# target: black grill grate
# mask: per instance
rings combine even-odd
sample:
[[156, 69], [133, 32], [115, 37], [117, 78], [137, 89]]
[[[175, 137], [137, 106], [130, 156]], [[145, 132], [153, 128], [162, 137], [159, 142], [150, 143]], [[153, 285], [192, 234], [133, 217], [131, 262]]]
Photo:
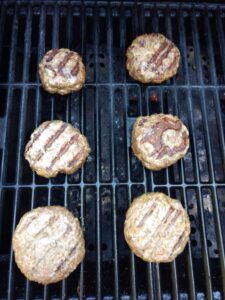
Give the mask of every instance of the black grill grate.
[[[108, 2], [46, 1], [21, 1], [17, 2], [3, 1], [1, 5], [0, 26], [0, 155], [1, 162], [0, 241], [0, 299], [57, 299], [61, 298], [118, 299], [225, 299], [225, 258], [224, 254], [225, 208], [225, 144], [224, 140], [225, 116], [225, 5], [164, 3], [160, 4], [123, 2]], [[79, 217], [85, 230], [87, 254], [84, 263], [67, 280], [47, 287], [26, 281], [15, 265], [11, 245], [12, 233], [21, 216], [32, 208], [52, 204], [65, 205]], [[131, 254], [123, 239], [123, 226], [126, 210], [131, 199], [145, 191], [162, 191], [181, 200], [189, 214], [191, 222], [191, 241], [183, 254], [170, 264], [146, 264]], [[48, 119], [61, 119], [78, 126], [87, 136], [93, 151], [83, 169], [70, 176], [61, 175], [49, 181], [33, 174], [23, 157], [24, 147], [31, 133], [38, 124]], [[167, 112], [179, 115], [190, 130], [191, 148], [184, 159], [168, 169], [158, 172], [144, 170], [131, 151], [130, 144], [131, 127], [136, 117], [141, 114], [151, 114], [157, 112]], [[137, 34], [154, 31], [163, 33], [177, 44], [181, 51], [182, 61], [178, 75], [160, 86], [140, 85], [129, 77], [125, 69], [125, 50]], [[63, 97], [46, 93], [41, 88], [37, 73], [37, 65], [44, 53], [54, 47], [68, 47], [82, 54], [87, 68], [87, 83], [82, 91]], [[156, 97], [158, 101], [152, 102]]]

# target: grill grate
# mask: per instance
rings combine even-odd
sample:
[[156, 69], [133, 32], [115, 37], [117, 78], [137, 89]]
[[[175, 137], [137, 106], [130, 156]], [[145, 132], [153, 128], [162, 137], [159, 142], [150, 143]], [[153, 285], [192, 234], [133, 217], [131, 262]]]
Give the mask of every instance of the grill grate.
[[[225, 230], [225, 144], [224, 140], [225, 116], [225, 4], [200, 4], [111, 2], [44, 1], [21, 1], [17, 2], [3, 1], [1, 6], [0, 23], [0, 158], [1, 162], [0, 197], [0, 299], [45, 299], [49, 298], [110, 299], [225, 299], [225, 258], [224, 254], [225, 238], [222, 234]], [[21, 216], [33, 207], [56, 204], [64, 205], [80, 218], [85, 231], [87, 254], [79, 269], [63, 282], [44, 287], [35, 283], [26, 281], [15, 265], [11, 245], [12, 233]], [[129, 252], [123, 237], [123, 226], [126, 210], [131, 199], [146, 191], [161, 191], [181, 200], [188, 212], [191, 222], [191, 241], [183, 254], [170, 264], [146, 264]], [[47, 180], [32, 173], [23, 157], [24, 148], [32, 131], [42, 122], [50, 119], [62, 119], [79, 127], [88, 138], [92, 151], [90, 157], [82, 170], [70, 176], [61, 175], [54, 179]], [[133, 122], [137, 116], [157, 112], [171, 113], [179, 115], [189, 129], [191, 142], [190, 150], [184, 159], [168, 169], [157, 172], [145, 171], [130, 149], [130, 135]], [[141, 85], [131, 79], [125, 69], [125, 50], [137, 34], [154, 31], [163, 33], [175, 42], [181, 50], [182, 62], [177, 76], [159, 86]], [[37, 65], [44, 53], [54, 47], [68, 47], [82, 54], [87, 68], [87, 81], [84, 89], [67, 96], [50, 95], [41, 88], [37, 72]], [[156, 97], [158, 102], [152, 102]]]

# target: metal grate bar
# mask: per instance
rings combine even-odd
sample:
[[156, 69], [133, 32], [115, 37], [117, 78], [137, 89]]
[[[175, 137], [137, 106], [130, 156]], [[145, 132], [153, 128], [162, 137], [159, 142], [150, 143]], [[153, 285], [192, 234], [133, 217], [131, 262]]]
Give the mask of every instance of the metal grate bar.
[[[212, 299], [212, 288], [210, 278], [210, 272], [209, 259], [207, 246], [206, 241], [205, 225], [203, 208], [201, 198], [201, 193], [199, 187], [197, 190], [197, 202], [200, 212], [201, 231], [202, 237], [203, 255], [204, 265], [206, 276], [205, 274], [206, 289], [207, 295], [207, 299]], [[195, 150], [194, 150], [196, 153], [196, 147], [195, 140], [196, 142], [195, 128], [193, 120], [193, 117], [192, 119], [192, 124], [191, 124], [193, 135], [193, 142]], [[197, 172], [197, 181], [199, 181], [200, 180], [199, 175], [199, 164], [196, 164]], [[194, 110], [193, 109], [192, 104], [190, 97], [189, 98], [190, 111]], [[197, 157], [197, 156], [198, 155], [194, 156]]]
[[[113, 220], [113, 249], [114, 271], [114, 297], [115, 299], [119, 299], [119, 293], [120, 295], [119, 286], [119, 268], [118, 259], [119, 261], [118, 254], [118, 246], [117, 242], [118, 238], [117, 232], [118, 228], [118, 222], [117, 209], [116, 196], [115, 185], [112, 186], [113, 190], [112, 200]], [[113, 43], [112, 39], [113, 35], [113, 27], [111, 26], [112, 22], [112, 11], [110, 5], [108, 5], [107, 10], [107, 24], [108, 30], [107, 43], [109, 59], [108, 63], [109, 63], [109, 82], [112, 83], [112, 72], [110, 72], [111, 69], [112, 71], [112, 53]], [[115, 134], [114, 129], [114, 122], [115, 124], [114, 115], [114, 104], [113, 89], [114, 88], [110, 87], [109, 96], [110, 101], [111, 119], [111, 133], [112, 131], [111, 138], [111, 153], [112, 163], [111, 161], [112, 167], [112, 177], [116, 176], [115, 165], [115, 154], [114, 147], [115, 143], [114, 138]]]
[[[158, 263], [156, 264], [150, 264], [150, 270], [152, 266], [153, 282], [153, 287], [154, 295], [156, 298], [157, 299], [162, 299], [162, 296], [161, 279], [159, 265]], [[154, 182], [153, 175], [148, 178], [149, 182], [150, 180], [150, 185], [152, 189], [153, 193], [155, 190], [155, 186]], [[150, 110], [151, 102], [150, 103], [148, 96], [146, 100], [147, 104], [147, 114], [149, 115], [151, 114]], [[159, 91], [160, 95], [160, 99], [162, 99], [162, 97], [161, 90]], [[160, 100], [160, 104], [162, 104], [162, 103]]]
[[[155, 292], [154, 280], [153, 273], [153, 268], [151, 263], [148, 263], [147, 266], [147, 278], [148, 298], [151, 300], [155, 299], [154, 298]], [[147, 96], [147, 89], [142, 86], [141, 89], [141, 100], [139, 106], [139, 108], [141, 115], [146, 115], [147, 113], [143, 108], [145, 103], [148, 103]], [[145, 32], [144, 18], [143, 17], [145, 13], [144, 8], [142, 5], [139, 10], [139, 17], [138, 15], [139, 24], [141, 32]], [[142, 172], [144, 173], [144, 192], [148, 192], [152, 190], [148, 188], [148, 177], [150, 176], [147, 176], [146, 172]]]
[[[136, 299], [137, 297], [136, 277], [136, 271], [134, 254], [131, 251], [130, 256], [130, 266], [131, 292], [131, 298]], [[130, 199], [132, 198], [131, 193], [131, 180], [130, 176], [131, 172], [130, 164], [129, 162], [127, 167], [128, 169], [128, 182], [129, 186], [128, 191], [129, 203], [130, 205], [131, 201]], [[127, 146], [127, 156], [129, 161], [131, 161], [130, 152], [129, 154], [129, 149]], [[127, 89], [125, 89], [125, 93], [124, 95], [126, 100], [128, 98], [127, 91]], [[126, 133], [128, 137], [129, 135], [129, 129], [127, 125], [126, 126]], [[126, 103], [126, 112], [128, 111], [127, 102]], [[126, 116], [126, 125], [127, 123], [127, 113]], [[128, 144], [129, 146], [129, 143]]]
[[225, 297], [225, 254], [224, 247], [223, 236], [221, 228], [221, 222], [218, 205], [218, 200], [217, 193], [214, 188], [213, 191], [213, 201], [215, 220], [217, 228], [217, 233], [218, 245], [220, 257], [220, 263], [222, 278], [223, 297]]
[[[178, 284], [177, 271], [176, 260], [171, 263], [172, 282], [172, 287], [173, 299], [179, 300], [178, 289]], [[167, 36], [172, 40], [173, 40], [172, 33], [172, 28], [170, 14], [170, 9], [168, 8], [166, 12], [165, 23]], [[177, 98], [175, 95], [175, 111], [170, 112], [169, 110], [168, 113], [175, 113], [175, 115], [180, 115], [178, 114], [177, 103]], [[166, 172], [166, 181], [169, 182], [169, 171], [167, 167]], [[168, 194], [169, 192], [169, 196], [171, 196], [171, 191], [169, 188]], [[174, 79], [173, 79], [174, 81], [176, 80]], [[176, 92], [177, 91], [173, 92], [176, 93]]]
[[[11, 42], [10, 61], [9, 72], [8, 77], [10, 82], [12, 79], [12, 73], [14, 69], [15, 61], [15, 49], [17, 34], [18, 14], [18, 8], [16, 5], [15, 9], [13, 23], [13, 30]], [[13, 283], [14, 264], [13, 255], [13, 251], [11, 247], [10, 252], [9, 265], [8, 286], [8, 294], [7, 296], [8, 300], [12, 299], [13, 297], [12, 291]], [[16, 223], [17, 210], [18, 194], [18, 190], [16, 190], [14, 206], [12, 225], [12, 234], [14, 230]], [[9, 112], [10, 107], [12, 104], [12, 97], [10, 97], [12, 93], [12, 89], [9, 89], [8, 94], [7, 109], [6, 107], [8, 114]], [[6, 124], [8, 124], [9, 120], [7, 117]], [[4, 153], [4, 149], [3, 152], [3, 157], [5, 157]], [[4, 140], [6, 141], [6, 134]], [[4, 169], [4, 165], [2, 164], [2, 165]], [[4, 163], [4, 158], [3, 161]]]
[[[18, 27], [17, 25], [18, 23], [18, 8], [16, 5], [15, 9], [12, 29], [13, 27], [11, 42], [10, 58], [10, 62], [8, 76], [9, 81], [11, 81], [13, 76], [12, 74], [15, 67], [15, 59], [16, 43]], [[3, 139], [3, 145], [7, 143], [8, 130], [9, 124], [11, 121], [9, 117], [10, 112], [12, 108], [12, 100], [13, 88], [9, 88], [8, 91], [7, 95], [6, 110], [6, 116], [5, 121], [6, 127], [5, 133]], [[3, 156], [1, 170], [3, 180], [6, 172], [5, 160], [6, 162], [7, 152], [4, 146], [2, 154], [2, 158]]]
[[[213, 166], [212, 157], [213, 157], [210, 139], [210, 135], [208, 125], [207, 118], [206, 103], [205, 105], [206, 100], [206, 96], [205, 96], [202, 91], [202, 97], [201, 101], [203, 114], [204, 118], [204, 125], [206, 133], [206, 137], [208, 146], [209, 158], [212, 171], [212, 174], [213, 182], [215, 182], [215, 178], [213, 170]], [[220, 251], [221, 251], [220, 255], [222, 260], [221, 267], [221, 272], [224, 279], [224, 273], [225, 267], [224, 269], [225, 263], [224, 264], [225, 259], [224, 254], [223, 240], [221, 232], [220, 224], [221, 223], [216, 220], [217, 228], [217, 237], [218, 241], [217, 242], [219, 246]], [[214, 192], [214, 196], [215, 198], [213, 202], [214, 202], [214, 211], [215, 209], [217, 213], [218, 211], [218, 204], [217, 202], [218, 200], [215, 193]], [[217, 214], [216, 212], [216, 219], [218, 219], [219, 215], [219, 213]], [[225, 294], [225, 289], [224, 292]]]
[[213, 84], [217, 84], [216, 68], [215, 65], [214, 56], [215, 58], [214, 52], [212, 38], [210, 25], [209, 20], [210, 19], [209, 15], [209, 11], [207, 11], [205, 17], [204, 16], [205, 26], [208, 38], [208, 44], [207, 44], [209, 56], [210, 57], [209, 66], [210, 64], [211, 81]]
[[223, 166], [225, 166], [225, 138], [224, 131], [222, 123], [221, 109], [220, 105], [219, 96], [219, 92], [216, 92], [215, 95], [216, 98], [214, 104], [215, 102], [215, 108], [217, 119], [218, 132], [219, 138], [219, 142], [221, 146], [221, 151], [223, 163]]
[[191, 84], [190, 83], [188, 68], [187, 57], [187, 46], [185, 33], [184, 20], [184, 15], [183, 10], [179, 9], [178, 13], [178, 17], [179, 33], [180, 46], [182, 51], [181, 52], [181, 57], [183, 69], [184, 76], [184, 80], [187, 85]]
[[[225, 45], [224, 32], [221, 18], [222, 12], [220, 8], [218, 6], [218, 9], [216, 11], [216, 19], [218, 35], [220, 38], [220, 44], [219, 42], [220, 50], [220, 57], [222, 58], [225, 51]], [[223, 79], [225, 76], [225, 61], [222, 59], [221, 62], [223, 70]]]
[[[193, 265], [192, 252], [190, 242], [189, 242], [187, 246], [188, 249], [187, 254], [188, 271], [189, 287], [190, 291], [189, 293], [190, 295], [190, 299], [192, 300], [196, 299], [195, 284], [195, 279], [193, 269]], [[186, 192], [182, 190], [181, 195], [181, 199], [183, 199], [184, 207], [188, 213], [188, 203], [186, 195]], [[175, 107], [176, 111], [175, 114], [179, 116], [178, 99], [177, 90], [176, 92], [175, 90]], [[181, 165], [181, 182], [184, 183], [185, 181], [184, 164], [182, 160]]]
[[[177, 300], [179, 299], [178, 285], [177, 268], [176, 260], [171, 263], [172, 281], [173, 294], [173, 298]], [[178, 110], [177, 99], [177, 95], [176, 91], [174, 92], [175, 96], [175, 111], [174, 111], [171, 113], [175, 113], [175, 115], [179, 115]], [[167, 24], [168, 31], [170, 34], [170, 35], [172, 39], [171, 32], [171, 25], [170, 20], [168, 20], [166, 26]], [[166, 173], [167, 182], [169, 182], [169, 177], [168, 170], [167, 168]], [[169, 194], [172, 198], [171, 192], [171, 189], [168, 190]]]
[[[81, 43], [81, 49], [80, 49], [82, 57], [85, 57], [85, 46], [84, 46], [86, 30], [85, 23], [85, 9], [83, 3], [80, 9], [81, 17], [80, 22], [81, 38], [82, 36]], [[84, 297], [85, 275], [84, 277], [85, 264], [86, 263], [82, 262], [80, 268], [79, 287], [80, 287], [78, 295], [80, 300], [84, 298]], [[85, 119], [84, 112], [84, 104], [85, 98], [83, 90], [81, 93], [81, 101], [80, 105], [81, 109], [81, 122], [80, 127], [81, 125], [81, 131], [84, 132], [84, 117]], [[84, 212], [85, 208], [84, 195], [84, 188], [81, 194], [81, 216], [80, 214], [81, 220], [81, 225], [85, 230], [85, 221], [84, 223], [85, 216]], [[81, 175], [82, 185], [84, 181], [84, 172], [82, 168], [81, 173]], [[68, 22], [68, 32], [70, 31], [69, 26], [71, 26], [71, 21], [69, 24]], [[68, 37], [71, 37], [70, 33], [69, 35], [68, 33]], [[67, 184], [68, 186], [68, 181]]]
[[3, 31], [5, 23], [6, 13], [6, 6], [4, 5], [1, 6], [0, 22], [0, 60], [2, 63], [2, 56], [3, 46], [2, 48], [3, 40]]
[[[39, 28], [39, 32], [38, 51], [38, 61], [40, 61], [45, 51], [45, 36], [46, 16], [46, 10], [44, 6], [42, 6], [41, 9], [40, 19]], [[37, 88], [36, 93], [37, 96], [36, 101], [37, 105], [36, 106], [35, 123], [36, 127], [40, 124], [41, 114], [40, 108], [41, 106], [41, 97], [40, 90], [41, 89]], [[48, 295], [48, 291], [46, 286], [45, 285], [42, 292], [43, 294], [43, 298], [46, 299], [47, 299]], [[36, 176], [37, 175], [33, 174], [33, 183], [35, 182]], [[48, 195], [48, 204], [49, 206], [49, 202], [50, 190], [49, 188]], [[34, 204], [35, 203], [32, 203], [32, 209]]]
[[72, 46], [72, 31], [70, 30], [73, 24], [72, 21], [72, 9], [73, 9], [72, 5], [69, 4], [67, 8], [67, 26], [66, 24], [67, 30], [66, 29], [67, 37], [67, 46], [70, 50]]
[[59, 8], [57, 4], [56, 3], [54, 7], [53, 22], [53, 29], [52, 42], [52, 46], [53, 48], [57, 48], [59, 45]]
[[[37, 54], [39, 62], [41, 58], [44, 51], [42, 48], [42, 54], [41, 52], [41, 48], [44, 47], [45, 43], [44, 35], [45, 31], [44, 32], [45, 24], [45, 8], [43, 5], [40, 9], [41, 14], [40, 12], [39, 35], [39, 42]], [[40, 97], [39, 88], [36, 88], [35, 91], [36, 91], [35, 106], [35, 114], [34, 119], [35, 126], [36, 128], [39, 124], [38, 120], [39, 118]], [[32, 186], [31, 201], [30, 208], [32, 209], [34, 208], [35, 196], [35, 175], [33, 172], [32, 177], [32, 183], [31, 188]], [[25, 293], [25, 298], [26, 300], [31, 298], [32, 289], [32, 285], [29, 280], [26, 280]], [[27, 22], [27, 29], [29, 36], [31, 33], [33, 28], [32, 27], [32, 23], [29, 16], [31, 13], [31, 9], [34, 7], [29, 6], [29, 10]], [[28, 43], [27, 50], [28, 52], [31, 46], [31, 41], [28, 40], [27, 43]], [[26, 75], [24, 75], [24, 79], [28, 77], [28, 73], [26, 77]], [[29, 68], [27, 66], [27, 73], [29, 72]], [[26, 64], [28, 63], [29, 58], [28, 56]]]
[[199, 58], [201, 52], [200, 51], [199, 40], [199, 36], [198, 31], [196, 18], [194, 9], [191, 14], [192, 23], [193, 25], [192, 30], [193, 42], [193, 46], [195, 50], [196, 48], [196, 52], [198, 56], [198, 58], [195, 57], [195, 62], [197, 70], [196, 69], [198, 77], [198, 81], [202, 86], [203, 82], [202, 67], [200, 62], [199, 60], [200, 56]]
[[28, 13], [26, 23], [26, 29], [24, 37], [24, 47], [25, 51], [24, 55], [23, 72], [23, 81], [26, 82], [28, 81], [29, 67], [30, 54], [31, 40], [32, 24], [31, 7], [32, 6], [28, 6]]
[[152, 15], [152, 26], [153, 32], [157, 32], [158, 34], [159, 30], [159, 25], [157, 13], [157, 9], [156, 5], [154, 5]]
[[[187, 248], [188, 246], [188, 252], [187, 256], [188, 268], [189, 286], [190, 290], [190, 299], [192, 300], [196, 299], [196, 291], [195, 282], [195, 278], [193, 270], [193, 266], [192, 253], [190, 242], [189, 241]], [[184, 206], [187, 212], [188, 210], [188, 205], [186, 191], [182, 192], [183, 195], [182, 196], [184, 200]], [[183, 171], [182, 173], [184, 174]]]
[[[39, 83], [20, 83], [16, 82], [14, 83], [0, 83], [0, 88], [6, 88], [11, 86], [14, 87], [20, 88], [24, 86], [33, 87], [41, 87], [41, 84]], [[223, 85], [206, 85], [194, 84], [190, 86], [192, 87], [190, 88], [195, 88], [208, 89], [217, 90], [223, 87]], [[102, 83], [104, 82], [98, 83], [88, 83], [89, 82], [85, 83], [86, 88], [87, 87], [92, 87], [97, 85], [100, 86], [106, 86], [109, 84], [107, 83]], [[173, 89], [176, 90], [176, 89], [178, 90], [181, 88], [185, 89], [189, 89], [190, 87], [186, 85], [180, 85], [178, 86], [173, 86]], [[114, 82], [113, 84], [112, 82], [112, 87], [115, 87], [121, 84], [120, 82]], [[137, 84], [135, 83], [129, 82], [129, 85], [133, 86], [137, 86]], [[165, 84], [164, 87], [170, 88], [172, 86], [169, 84]], [[160, 89], [160, 86], [154, 86], [154, 89]]]
[[[158, 184], [154, 184], [154, 186], [158, 186], [161, 188], [166, 188], [175, 187], [179, 188], [179, 187], [184, 189], [188, 187], [192, 188], [196, 188], [209, 187], [207, 188], [216, 187], [214, 188], [220, 187], [224, 187], [224, 183], [218, 183], [212, 184], [214, 183], [209, 183], [203, 184], [205, 183], [198, 184], [190, 183], [192, 184], [182, 183], [174, 183], [168, 184], [164, 183], [160, 184], [156, 183]], [[16, 189], [23, 188], [37, 188], [44, 187], [48, 188], [57, 187], [62, 187], [66, 184], [65, 183], [61, 183], [53, 184], [49, 183], [37, 184], [35, 183], [34, 185], [30, 184], [7, 184], [1, 184], [2, 188], [12, 188]], [[133, 186], [134, 185], [138, 185], [143, 184], [145, 183], [144, 179], [143, 181], [132, 181]], [[74, 186], [78, 187], [83, 183], [68, 183], [68, 187]], [[117, 185], [119, 186], [124, 185], [128, 185], [129, 187], [129, 183], [118, 183]], [[96, 186], [96, 183], [90, 183], [87, 185], [92, 186]], [[109, 184], [105, 183], [101, 183], [101, 186], [106, 186]], [[150, 185], [149, 182], [147, 180], [147, 185], [151, 186]]]
[[[12, 288], [13, 290], [14, 276], [14, 268], [13, 251], [11, 247], [9, 262], [9, 268], [8, 285], [8, 296], [7, 298], [8, 300], [13, 299], [13, 293]], [[15, 229], [17, 216], [18, 194], [18, 190], [16, 190], [15, 194], [15, 198], [13, 214], [12, 232], [12, 235]]]
[[[67, 14], [68, 15], [67, 20], [66, 26], [67, 42], [67, 47], [70, 48], [71, 48], [71, 34], [70, 27], [72, 27], [72, 10], [70, 5], [68, 5]], [[68, 208], [69, 210], [68, 195], [68, 177], [66, 174], [65, 179], [64, 199], [64, 206]], [[62, 299], [66, 298], [67, 292], [67, 279], [65, 279], [62, 281], [61, 288], [61, 297]], [[66, 122], [70, 122], [70, 106], [71, 100], [70, 96], [67, 97], [66, 106]], [[82, 190], [81, 201], [81, 214], [80, 212], [81, 225], [83, 228], [84, 224], [84, 208], [83, 197], [84, 192]], [[84, 277], [80, 278], [80, 284], [82, 288], [82, 292], [83, 290], [83, 278]], [[83, 270], [83, 263], [81, 266], [80, 272], [84, 271]]]
[[[154, 299], [155, 291], [154, 281], [153, 272], [153, 264], [149, 263], [148, 262], [147, 269], [147, 274], [148, 292], [148, 296], [150, 300], [152, 300]], [[146, 115], [147, 113], [147, 112], [143, 110], [143, 102], [148, 102], [146, 98], [147, 98], [147, 94], [146, 89], [145, 90], [142, 86], [141, 91], [141, 98], [140, 109], [141, 115]], [[148, 185], [149, 175], [148, 177], [145, 171], [144, 174], [144, 191], [147, 192], [151, 191], [151, 187], [149, 190]], [[143, 21], [142, 23], [142, 29], [144, 32]], [[143, 14], [143, 9], [142, 12]], [[150, 175], [152, 178], [151, 174]]]
[[[97, 278], [97, 283], [96, 298], [98, 299], [102, 299], [102, 266], [101, 262], [102, 260], [101, 237], [101, 204], [100, 189], [98, 185], [97, 187], [97, 191], [96, 214], [96, 231], [97, 236], [96, 240], [97, 248], [97, 270], [96, 268], [97, 274], [96, 272]], [[98, 53], [99, 37], [98, 32], [99, 34], [98, 11], [98, 7], [95, 5], [93, 9], [94, 19], [95, 20], [94, 27], [94, 37], [95, 41], [94, 50], [94, 54], [95, 66], [99, 65], [98, 64]], [[95, 107], [96, 111], [95, 129], [96, 131], [96, 144], [98, 145], [100, 140], [99, 139], [99, 109], [100, 111], [99, 102], [99, 89], [97, 85], [95, 93], [96, 105]], [[96, 150], [96, 162], [97, 178], [97, 182], [99, 182], [100, 170], [99, 163], [100, 165], [99, 159], [100, 155], [99, 151], [99, 147], [97, 147]], [[96, 82], [98, 82], [99, 76], [98, 68], [96, 67], [94, 71], [94, 74]]]

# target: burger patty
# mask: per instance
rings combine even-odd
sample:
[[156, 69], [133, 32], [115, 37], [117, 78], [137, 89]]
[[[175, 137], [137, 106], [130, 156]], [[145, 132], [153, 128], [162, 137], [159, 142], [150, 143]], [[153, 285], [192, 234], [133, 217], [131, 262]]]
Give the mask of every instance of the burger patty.
[[190, 231], [190, 222], [187, 214], [179, 201], [170, 198], [162, 193], [146, 193], [133, 200], [126, 214], [126, 218], [124, 228], [124, 232], [125, 238], [131, 250], [139, 257], [148, 262], [169, 262], [175, 259], [184, 249], [189, 239]]
[[167, 167], [173, 164], [180, 159], [185, 155], [189, 147], [189, 133], [186, 127], [178, 117], [173, 115], [165, 114], [153, 114], [155, 115], [148, 116], [138, 117], [134, 125], [132, 133], [132, 148], [135, 154], [141, 161], [144, 166], [149, 169], [154, 170], [159, 170]]
[[57, 282], [67, 277], [80, 263], [84, 259], [85, 251], [83, 233], [80, 226], [79, 220], [72, 215], [68, 210], [63, 207], [57, 206], [50, 206], [48, 207], [41, 207], [34, 209], [23, 216], [17, 226], [13, 236], [13, 247], [15, 254], [15, 260], [20, 270], [28, 279], [39, 283], [46, 284]]
[[25, 149], [25, 158], [29, 163], [32, 170], [37, 172], [38, 175], [46, 177], [46, 178], [55, 177], [59, 172], [69, 174], [73, 173], [82, 166], [90, 152], [90, 148], [86, 137], [82, 135], [78, 129], [69, 124], [59, 120], [52, 121], [47, 121], [41, 124], [33, 133]]
[[145, 83], [160, 83], [170, 78], [175, 75], [179, 66], [180, 58], [180, 53], [178, 48], [169, 40], [161, 34], [152, 33], [150, 34], [144, 34], [134, 39], [132, 43], [128, 48], [126, 53], [127, 59], [126, 66], [130, 76], [139, 81]]
[[53, 49], [47, 52], [42, 59], [39, 65], [39, 73], [42, 84], [45, 90], [51, 93], [58, 93], [63, 95], [81, 89], [85, 81], [85, 77], [86, 75], [85, 71], [85, 67], [79, 54], [68, 49], [63, 48], [61, 49]]

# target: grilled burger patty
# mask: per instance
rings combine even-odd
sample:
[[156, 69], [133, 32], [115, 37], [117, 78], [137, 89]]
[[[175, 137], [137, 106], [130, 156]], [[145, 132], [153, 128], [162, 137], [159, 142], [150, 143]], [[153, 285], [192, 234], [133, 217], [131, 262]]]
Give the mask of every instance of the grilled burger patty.
[[15, 260], [20, 270], [28, 279], [39, 283], [46, 284], [57, 282], [67, 277], [80, 263], [84, 259], [85, 251], [83, 233], [80, 226], [79, 220], [72, 215], [73, 214], [63, 207], [57, 206], [50, 206], [48, 207], [41, 207], [34, 209], [23, 216], [17, 226], [13, 236], [13, 247], [15, 254]]
[[152, 33], [150, 34], [144, 34], [134, 39], [132, 43], [128, 48], [126, 53], [127, 59], [126, 66], [130, 76], [139, 81], [145, 83], [160, 83], [170, 78], [175, 75], [179, 66], [180, 58], [180, 53], [178, 48], [169, 40], [161, 34]]
[[167, 167], [173, 164], [180, 159], [184, 157], [189, 147], [189, 133], [186, 127], [178, 117], [173, 115], [165, 114], [156, 114], [149, 116], [142, 116], [137, 118], [134, 125], [132, 133], [132, 148], [135, 154], [141, 161], [144, 166], [149, 169], [154, 170], [159, 170]]
[[145, 193], [134, 200], [127, 211], [124, 229], [125, 238], [131, 250], [139, 257], [148, 262], [169, 262], [174, 260], [184, 249], [189, 239], [190, 229], [190, 222], [187, 214], [179, 201], [170, 198], [162, 193]]
[[25, 149], [25, 159], [29, 161], [30, 166], [38, 175], [46, 177], [46, 178], [55, 177], [59, 172], [69, 174], [73, 173], [82, 166], [90, 152], [90, 148], [86, 137], [82, 135], [78, 129], [69, 124], [59, 120], [55, 120], [53, 121], [47, 121], [41, 124], [33, 133]]
[[42, 82], [43, 88], [47, 91], [51, 93], [58, 93], [62, 95], [81, 89], [85, 81], [85, 77], [86, 75], [85, 71], [85, 67], [79, 54], [68, 49], [63, 48], [61, 49], [53, 49], [47, 52], [42, 59], [39, 65], [39, 72], [40, 78]]

